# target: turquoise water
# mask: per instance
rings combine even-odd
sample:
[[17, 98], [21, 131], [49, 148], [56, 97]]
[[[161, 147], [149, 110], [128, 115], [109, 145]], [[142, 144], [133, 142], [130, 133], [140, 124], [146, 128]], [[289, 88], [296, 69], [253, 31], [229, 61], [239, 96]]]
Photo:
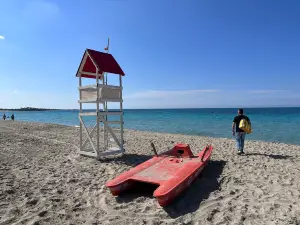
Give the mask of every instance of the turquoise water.
[[[175, 133], [198, 135], [207, 136], [232, 138], [231, 127], [233, 118], [236, 114], [237, 109], [160, 109], [138, 110], [124, 110], [124, 114], [125, 128], [148, 131]], [[248, 139], [287, 143], [300, 145], [300, 107], [298, 108], [259, 108], [245, 109], [245, 114], [249, 116], [252, 122], [253, 130], [253, 134], [247, 136]], [[75, 126], [79, 125], [78, 114], [77, 110], [72, 111], [64, 110], [58, 111], [30, 112], [15, 112], [15, 120], [52, 123]], [[91, 117], [86, 117], [85, 120], [88, 126], [92, 126], [95, 120]], [[12, 115], [8, 111], [7, 115]], [[2, 112], [0, 114], [2, 119]]]

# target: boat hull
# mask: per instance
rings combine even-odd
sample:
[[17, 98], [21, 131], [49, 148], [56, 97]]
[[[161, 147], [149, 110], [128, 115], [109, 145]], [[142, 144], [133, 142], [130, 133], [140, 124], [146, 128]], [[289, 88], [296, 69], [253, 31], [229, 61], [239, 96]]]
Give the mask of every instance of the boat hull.
[[213, 148], [212, 146], [207, 146], [196, 156], [187, 156], [179, 158], [172, 155], [170, 151], [154, 157], [151, 159], [123, 173], [114, 179], [106, 183], [106, 185], [114, 196], [118, 195], [134, 186], [136, 182], [151, 183], [159, 186], [154, 192], [153, 195], [161, 206], [166, 206], [173, 202], [178, 196], [192, 185], [204, 168], [210, 159]]

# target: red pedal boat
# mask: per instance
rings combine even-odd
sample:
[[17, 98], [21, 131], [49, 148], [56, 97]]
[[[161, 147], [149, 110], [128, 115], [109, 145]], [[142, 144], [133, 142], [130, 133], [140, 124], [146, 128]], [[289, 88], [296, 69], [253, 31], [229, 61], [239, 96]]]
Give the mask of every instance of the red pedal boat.
[[114, 196], [118, 195], [122, 192], [131, 188], [137, 182], [141, 182], [159, 185], [159, 187], [154, 191], [153, 195], [161, 206], [166, 206], [171, 203], [174, 199], [190, 186], [192, 183], [198, 176], [210, 159], [213, 148], [211, 145], [206, 146], [198, 155], [194, 156], [189, 146], [185, 144], [178, 144], [168, 151], [158, 155], [153, 144], [152, 146], [156, 155], [150, 159], [131, 169], [123, 173], [112, 180], [107, 182], [106, 185]]

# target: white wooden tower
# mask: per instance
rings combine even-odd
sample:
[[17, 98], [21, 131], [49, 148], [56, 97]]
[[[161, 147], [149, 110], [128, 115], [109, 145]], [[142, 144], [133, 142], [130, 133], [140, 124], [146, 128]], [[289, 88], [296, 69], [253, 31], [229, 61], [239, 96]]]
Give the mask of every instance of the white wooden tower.
[[[79, 114], [80, 128], [80, 154], [99, 158], [110, 155], [124, 153], [123, 128], [124, 121], [123, 120], [122, 78], [125, 74], [117, 62], [111, 54], [88, 49], [86, 49], [83, 56], [76, 75], [79, 79], [79, 100], [80, 110]], [[95, 117], [95, 124], [92, 129], [88, 129], [83, 119], [87, 117]], [[119, 76], [119, 84], [112, 85], [108, 85], [108, 75], [113, 76]], [[120, 108], [113, 110], [108, 109], [108, 102], [115, 102]], [[83, 85], [83, 79], [95, 79], [95, 84], [89, 85]], [[95, 109], [91, 110], [83, 110], [83, 104], [94, 105]], [[114, 116], [113, 120], [109, 119]], [[108, 47], [104, 50], [108, 51]]]

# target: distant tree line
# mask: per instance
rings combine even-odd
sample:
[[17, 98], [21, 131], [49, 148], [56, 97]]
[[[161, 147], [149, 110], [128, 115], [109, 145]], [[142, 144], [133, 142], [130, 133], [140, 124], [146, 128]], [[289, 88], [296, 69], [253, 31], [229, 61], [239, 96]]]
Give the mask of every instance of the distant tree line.
[[0, 108], [1, 111], [46, 111], [55, 110], [59, 110], [57, 109], [49, 109], [43, 108], [27, 107], [20, 107], [22, 108], [8, 109]]

